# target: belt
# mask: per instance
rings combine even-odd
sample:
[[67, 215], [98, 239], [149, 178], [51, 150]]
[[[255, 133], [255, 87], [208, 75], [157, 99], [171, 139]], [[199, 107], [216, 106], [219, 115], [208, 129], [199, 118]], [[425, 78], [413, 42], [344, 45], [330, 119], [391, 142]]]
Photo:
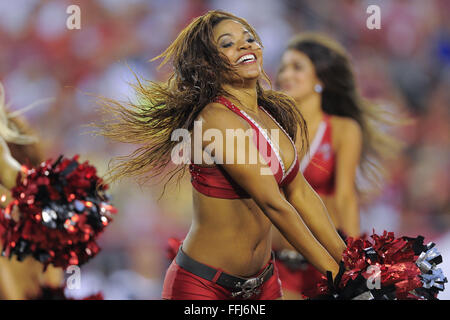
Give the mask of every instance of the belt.
[[260, 293], [260, 286], [265, 282], [273, 275], [274, 267], [273, 263], [270, 263], [257, 277], [249, 278], [243, 278], [230, 275], [201, 263], [191, 258], [183, 252], [181, 247], [180, 247], [175, 259], [177, 265], [189, 272], [202, 278], [216, 283], [232, 292], [231, 297], [241, 297], [245, 299], [249, 299], [254, 295]]

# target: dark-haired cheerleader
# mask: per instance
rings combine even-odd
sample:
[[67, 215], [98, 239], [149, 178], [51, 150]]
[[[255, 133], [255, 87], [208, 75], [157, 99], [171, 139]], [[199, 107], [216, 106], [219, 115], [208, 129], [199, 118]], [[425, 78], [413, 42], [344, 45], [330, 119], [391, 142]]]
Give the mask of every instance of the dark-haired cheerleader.
[[[190, 161], [189, 169], [192, 179], [194, 207], [194, 215], [191, 227], [176, 256], [166, 273], [162, 295], [163, 299], [279, 299], [282, 295], [278, 273], [272, 254], [271, 225], [275, 226], [288, 240], [293, 247], [300, 252], [322, 273], [330, 270], [334, 277], [338, 272], [345, 244], [336, 231], [323, 203], [299, 172], [298, 149], [303, 149], [306, 135], [304, 122], [292, 99], [283, 94], [263, 88], [260, 81], [267, 78], [263, 70], [262, 44], [254, 29], [244, 20], [226, 12], [211, 11], [190, 23], [163, 54], [163, 64], [169, 61], [173, 62], [174, 72], [169, 81], [163, 84], [152, 83], [147, 87], [138, 82], [136, 89], [145, 103], [125, 105], [113, 100], [104, 101], [104, 110], [116, 117], [99, 125], [101, 135], [121, 142], [142, 144], [141, 148], [111, 168], [109, 182], [125, 176], [159, 175], [173, 162], [180, 141], [172, 136], [187, 131], [190, 141], [200, 142], [182, 150]], [[249, 162], [250, 155], [261, 155], [263, 161]], [[250, 140], [255, 143], [234, 144], [236, 138]], [[181, 165], [174, 169], [173, 174], [185, 167]], [[234, 135], [231, 140], [225, 138], [231, 131]], [[196, 129], [199, 125], [203, 129], [199, 134]], [[215, 146], [210, 145], [214, 135]], [[246, 129], [251, 133], [246, 138]]]
[[[381, 169], [382, 160], [394, 153], [398, 146], [396, 140], [380, 130], [380, 125], [383, 121], [380, 110], [363, 100], [358, 93], [350, 61], [344, 48], [335, 41], [324, 35], [316, 33], [306, 33], [293, 38], [288, 45], [283, 55], [277, 77], [277, 83], [281, 90], [294, 99], [307, 124], [310, 146], [309, 152], [301, 157], [300, 169], [310, 185], [319, 195], [326, 206], [335, 226], [341, 234], [356, 237], [360, 236], [359, 221], [358, 192], [355, 180], [358, 166], [372, 183], [376, 175]], [[311, 264], [307, 263], [279, 233], [274, 232], [274, 246], [277, 252], [280, 277], [287, 299], [300, 299], [304, 295], [308, 296], [314, 293], [321, 275]]]

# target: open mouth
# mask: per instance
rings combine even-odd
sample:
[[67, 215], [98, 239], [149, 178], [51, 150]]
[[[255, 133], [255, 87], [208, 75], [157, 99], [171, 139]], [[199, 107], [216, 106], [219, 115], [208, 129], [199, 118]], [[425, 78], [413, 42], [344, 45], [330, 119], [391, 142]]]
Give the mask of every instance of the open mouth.
[[236, 64], [247, 63], [251, 63], [256, 61], [256, 56], [253, 54], [246, 54], [239, 58], [236, 62]]

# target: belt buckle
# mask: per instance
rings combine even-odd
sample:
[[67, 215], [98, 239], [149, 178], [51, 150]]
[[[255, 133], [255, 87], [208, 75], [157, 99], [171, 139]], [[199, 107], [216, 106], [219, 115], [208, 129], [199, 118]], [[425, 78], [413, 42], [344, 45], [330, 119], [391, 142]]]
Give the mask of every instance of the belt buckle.
[[259, 278], [250, 278], [243, 283], [239, 282], [236, 284], [236, 288], [242, 289], [240, 290], [242, 291], [234, 292], [232, 293], [232, 297], [235, 297], [242, 296], [243, 299], [248, 299], [252, 297], [253, 295], [261, 293], [259, 292], [261, 291], [257, 288], [262, 284], [262, 280]]

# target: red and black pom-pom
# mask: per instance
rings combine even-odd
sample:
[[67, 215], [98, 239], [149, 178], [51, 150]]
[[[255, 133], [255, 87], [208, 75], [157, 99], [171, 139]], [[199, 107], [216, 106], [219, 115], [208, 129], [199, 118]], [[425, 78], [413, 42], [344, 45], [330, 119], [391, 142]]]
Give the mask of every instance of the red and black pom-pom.
[[[78, 163], [79, 156], [75, 155], [72, 159], [65, 158], [61, 156], [54, 162], [50, 159], [31, 169], [23, 168], [24, 178], [18, 175], [16, 185], [12, 190], [13, 201], [0, 214], [0, 235], [3, 245], [2, 255], [10, 257], [15, 254], [20, 261], [30, 254], [44, 264], [45, 269], [49, 264], [59, 267], [65, 268], [71, 265], [81, 265], [97, 254], [100, 249], [96, 242], [97, 237], [112, 220], [112, 214], [116, 213], [116, 209], [108, 203], [109, 199], [105, 192], [108, 185], [102, 185], [102, 179], [96, 175], [96, 168], [86, 162]], [[16, 211], [20, 212], [17, 217], [13, 216]]]
[[347, 299], [372, 299], [389, 300], [393, 299], [426, 300], [436, 299], [439, 292], [444, 290], [444, 284], [447, 280], [440, 269], [435, 266], [442, 262], [441, 254], [436, 250], [434, 242], [424, 245], [422, 235], [414, 238], [405, 237], [395, 238], [393, 232], [384, 231], [382, 235], [372, 234], [372, 241], [364, 237], [347, 239], [347, 247], [343, 254], [340, 271], [333, 282], [330, 274], [323, 278], [318, 287], [319, 296], [314, 298]]

